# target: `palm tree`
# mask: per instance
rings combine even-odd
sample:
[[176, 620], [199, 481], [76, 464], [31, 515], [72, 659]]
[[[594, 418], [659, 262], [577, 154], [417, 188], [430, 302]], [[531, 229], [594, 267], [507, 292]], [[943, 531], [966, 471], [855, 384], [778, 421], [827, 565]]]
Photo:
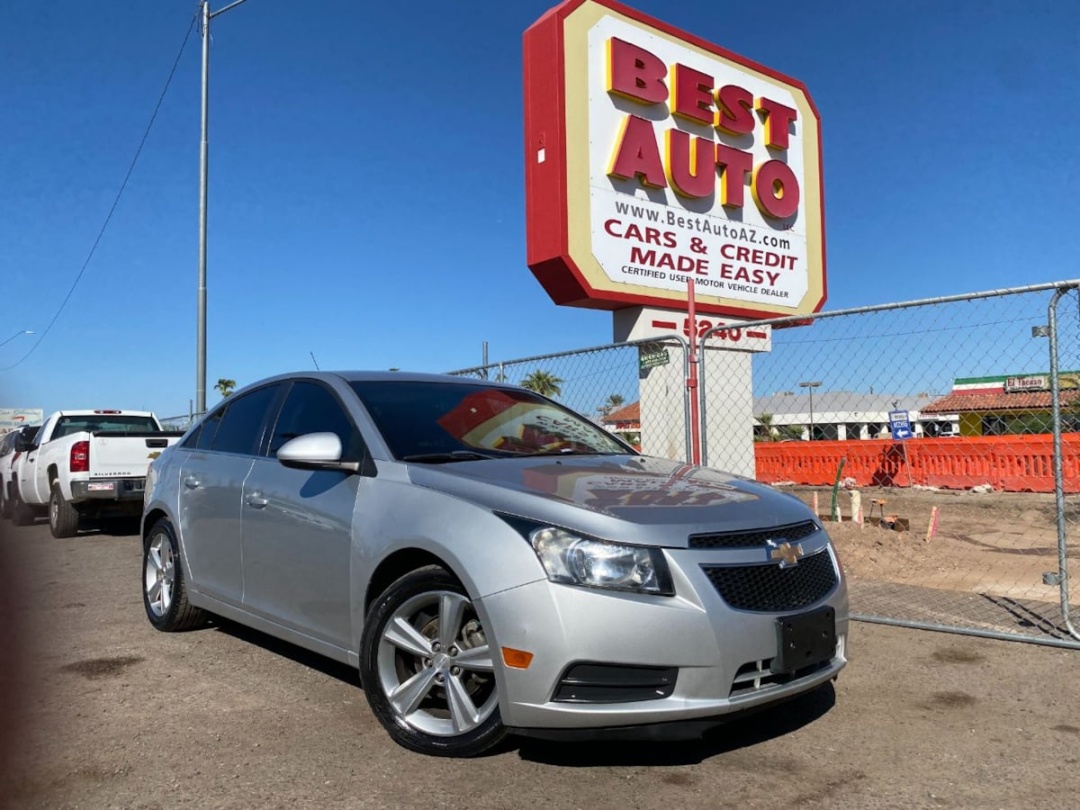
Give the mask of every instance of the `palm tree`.
[[756, 433], [753, 440], [763, 442], [776, 442], [788, 440], [797, 440], [802, 438], [802, 428], [792, 425], [776, 425], [774, 421], [774, 414], [764, 413], [757, 417], [757, 420], [764, 429], [764, 433]]
[[758, 433], [754, 436], [755, 441], [770, 442], [777, 441], [778, 431], [774, 424], [774, 418], [773, 414], [767, 413], [763, 413], [756, 418], [764, 430], [764, 434]]
[[564, 380], [556, 376], [550, 372], [541, 370], [536, 370], [521, 381], [522, 387], [533, 391], [543, 396], [552, 397], [558, 397], [561, 393], [561, 384]]
[[214, 387], [221, 395], [223, 399], [228, 397], [236, 387], [237, 384], [235, 380], [224, 378], [219, 378], [219, 379]]

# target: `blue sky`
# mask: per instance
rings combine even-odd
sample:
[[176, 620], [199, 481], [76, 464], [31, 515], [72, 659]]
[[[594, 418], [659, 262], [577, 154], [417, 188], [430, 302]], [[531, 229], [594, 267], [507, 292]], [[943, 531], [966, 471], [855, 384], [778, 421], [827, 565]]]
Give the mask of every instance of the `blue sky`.
[[[546, 1], [375, 4], [330, 0], [311, 3], [252, 0], [215, 20], [212, 54], [208, 381], [230, 376], [243, 384], [280, 371], [311, 367], [310, 351], [324, 368], [390, 368], [439, 371], [477, 364], [486, 339], [493, 361], [610, 342], [610, 314], [554, 306], [525, 265], [522, 138], [521, 33], [552, 4]], [[804, 81], [822, 114], [830, 309], [1080, 277], [1076, 145], [1080, 129], [1080, 5], [1064, 2], [913, 2], [879, 7], [865, 2], [679, 3], [639, 0], [634, 7]], [[142, 134], [195, 7], [191, 0], [58, 1], [10, 6], [0, 64], [5, 146], [0, 151], [0, 264], [6, 319], [0, 342], [21, 329], [44, 330], [87, 255]], [[130, 184], [91, 264], [55, 327], [27, 360], [0, 373], [5, 407], [149, 407], [166, 416], [186, 412], [195, 387], [199, 41], [194, 33]], [[0, 369], [16, 364], [39, 338], [22, 336], [0, 347]]]

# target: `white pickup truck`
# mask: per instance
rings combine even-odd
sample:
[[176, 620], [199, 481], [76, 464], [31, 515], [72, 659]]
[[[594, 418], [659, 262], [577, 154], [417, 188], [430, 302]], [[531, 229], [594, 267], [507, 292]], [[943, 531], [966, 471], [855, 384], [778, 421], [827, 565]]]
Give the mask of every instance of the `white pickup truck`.
[[49, 416], [33, 439], [24, 442], [13, 470], [14, 486], [13, 520], [18, 525], [27, 525], [47, 509], [52, 535], [58, 538], [76, 535], [82, 517], [93, 518], [138, 515], [141, 511], [145, 480], [150, 462], [178, 440], [182, 432], [164, 431], [153, 413], [121, 410], [58, 411]]

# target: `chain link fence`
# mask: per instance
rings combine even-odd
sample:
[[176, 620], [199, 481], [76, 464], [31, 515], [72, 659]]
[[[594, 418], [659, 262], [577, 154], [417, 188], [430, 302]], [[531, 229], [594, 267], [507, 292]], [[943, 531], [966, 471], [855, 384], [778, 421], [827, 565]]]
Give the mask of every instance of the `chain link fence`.
[[[742, 453], [752, 435], [756, 477], [796, 494], [821, 515], [839, 548], [850, 581], [852, 609], [859, 619], [1080, 648], [1068, 609], [1080, 592], [1067, 575], [1080, 550], [1067, 536], [1080, 518], [1080, 304], [1074, 285], [1064, 283], [820, 314], [809, 324], [783, 318], [754, 325], [772, 328], [771, 351], [753, 354], [753, 418], [718, 418], [706, 405], [703, 442], [710, 465], [723, 468], [728, 457]], [[710, 348], [707, 333], [701, 358], [702, 392], [706, 402], [743, 379], [731, 370], [731, 352]], [[1060, 296], [1060, 317], [1054, 322], [1048, 308]], [[1058, 344], [1061, 366], [1051, 360], [1051, 345]], [[1052, 387], [1060, 387], [1056, 421]]]
[[189, 414], [159, 418], [159, 420], [165, 430], [174, 431], [186, 431], [194, 422], [199, 417]]

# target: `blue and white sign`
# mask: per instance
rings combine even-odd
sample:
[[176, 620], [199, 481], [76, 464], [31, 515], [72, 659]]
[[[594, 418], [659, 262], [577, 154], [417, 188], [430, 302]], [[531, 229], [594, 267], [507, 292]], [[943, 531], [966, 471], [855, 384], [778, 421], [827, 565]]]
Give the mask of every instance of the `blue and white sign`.
[[889, 421], [893, 440], [903, 440], [912, 438], [913, 434], [908, 411], [904, 410], [895, 410], [889, 412]]

